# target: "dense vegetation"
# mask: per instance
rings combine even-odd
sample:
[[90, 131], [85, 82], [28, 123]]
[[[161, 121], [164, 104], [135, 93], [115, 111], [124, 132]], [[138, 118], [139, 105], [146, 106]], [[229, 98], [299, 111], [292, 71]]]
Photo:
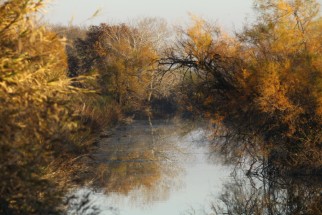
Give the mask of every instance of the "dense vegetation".
[[274, 1], [255, 1], [255, 8], [259, 14], [257, 21], [232, 38], [203, 20], [195, 18], [194, 25], [181, 34], [181, 38], [175, 48], [169, 50], [162, 63], [180, 69], [185, 68], [188, 74], [189, 80], [187, 84], [195, 87], [185, 87], [193, 100], [192, 106], [202, 110], [212, 119], [219, 137], [225, 136], [225, 143], [221, 145], [221, 150], [225, 151], [233, 160], [246, 154], [250, 155], [256, 160], [265, 158], [267, 167], [281, 172], [290, 170], [296, 172], [300, 170], [320, 171], [322, 163], [321, 142], [321, 126], [322, 122], [321, 107], [322, 89], [321, 44], [322, 20], [319, 14], [319, 5], [314, 1]]
[[1, 108], [0, 113], [0, 172], [0, 214], [43, 214], [56, 213], [63, 208], [58, 208], [62, 201], [62, 196], [70, 186], [72, 181], [81, 180], [77, 173], [77, 169], [82, 168], [86, 172], [86, 166], [83, 162], [79, 162], [82, 154], [86, 154], [91, 145], [95, 140], [95, 136], [106, 121], [112, 119], [100, 119], [102, 115], [106, 116], [114, 110], [109, 109], [102, 113], [91, 106], [97, 102], [91, 88], [77, 88], [75, 83], [90, 83], [91, 79], [84, 77], [73, 79], [68, 78], [66, 73], [67, 59], [65, 52], [65, 42], [54, 33], [41, 26], [37, 25], [35, 21], [35, 14], [42, 5], [42, 1], [17, 0], [13, 1], [1, 1], [0, 8], [0, 93]]
[[[86, 159], [100, 131], [120, 120], [126, 122], [127, 117], [159, 116], [179, 110], [181, 114], [202, 115], [213, 122], [215, 139], [220, 144], [213, 144], [234, 161], [249, 155], [250, 173], [258, 160], [262, 161], [264, 169], [279, 174], [321, 174], [322, 156], [321, 148], [322, 106], [322, 22], [318, 3], [314, 0], [255, 0], [255, 8], [258, 13], [258, 19], [233, 36], [223, 33], [220, 28], [197, 17], [192, 17], [192, 25], [177, 31], [176, 42], [170, 34], [165, 22], [155, 19], [143, 19], [133, 24], [110, 25], [105, 23], [87, 28], [57, 26], [45, 27], [36, 23], [36, 14], [42, 6], [42, 0], [0, 0], [0, 194], [0, 214], [55, 214], [63, 211], [62, 198], [73, 185], [87, 182], [83, 174], [93, 171]], [[77, 172], [81, 167], [83, 175]]]

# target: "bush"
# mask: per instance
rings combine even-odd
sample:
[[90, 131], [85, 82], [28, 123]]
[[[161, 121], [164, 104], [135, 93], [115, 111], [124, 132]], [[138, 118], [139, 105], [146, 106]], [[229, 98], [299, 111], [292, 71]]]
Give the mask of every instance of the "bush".
[[75, 157], [84, 150], [82, 146], [83, 142], [76, 140], [75, 135], [83, 125], [78, 121], [75, 111], [74, 94], [79, 94], [78, 90], [71, 86], [71, 80], [67, 78], [66, 73], [67, 68], [64, 42], [55, 34], [36, 24], [35, 19], [35, 14], [42, 5], [42, 1], [18, 0], [0, 1], [0, 123], [0, 204], [0, 214], [47, 214], [59, 211], [58, 207], [61, 202], [61, 197], [68, 181], [68, 170], [63, 171], [53, 168], [53, 164], [69, 160]]

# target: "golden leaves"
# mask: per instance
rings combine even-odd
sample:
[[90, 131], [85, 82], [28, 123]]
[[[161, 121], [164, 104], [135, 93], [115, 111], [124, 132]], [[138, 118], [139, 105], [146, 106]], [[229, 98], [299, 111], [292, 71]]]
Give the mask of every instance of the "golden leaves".
[[[71, 99], [73, 91], [70, 87], [71, 83], [66, 74], [66, 59], [64, 43], [53, 33], [44, 28], [36, 25], [32, 13], [38, 10], [42, 1], [12, 0], [0, 5], [0, 122], [0, 169], [2, 173], [0, 177], [0, 187], [6, 187], [6, 191], [0, 190], [0, 196], [6, 202], [17, 201], [22, 204], [13, 206], [12, 210], [22, 214], [28, 214], [46, 208], [45, 203], [39, 209], [40, 202], [49, 200], [48, 207], [55, 207], [56, 203], [54, 194], [49, 194], [36, 205], [32, 204], [44, 190], [49, 192], [53, 187], [44, 188], [44, 186], [57, 186], [46, 183], [42, 178], [46, 173], [45, 169], [52, 162], [60, 156], [71, 156], [65, 152], [76, 146], [74, 145], [72, 134], [80, 127], [73, 114]], [[18, 192], [23, 192], [25, 196], [16, 196]], [[14, 186], [8, 184], [8, 177]], [[27, 210], [22, 205], [30, 205]]]
[[[206, 21], [196, 16], [191, 14], [190, 16], [193, 23], [193, 25], [187, 30], [187, 34], [194, 44], [195, 46], [194, 51], [204, 53], [208, 50], [212, 43], [212, 37], [211, 32], [208, 25], [207, 27], [207, 25]], [[194, 54], [198, 56], [198, 53], [194, 53]]]

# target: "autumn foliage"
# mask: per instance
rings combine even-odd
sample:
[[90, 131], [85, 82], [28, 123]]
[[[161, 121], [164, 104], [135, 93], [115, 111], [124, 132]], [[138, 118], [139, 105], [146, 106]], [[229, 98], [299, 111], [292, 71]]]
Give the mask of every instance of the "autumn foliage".
[[121, 108], [126, 112], [134, 112], [145, 107], [152, 93], [154, 82], [154, 77], [156, 69], [158, 57], [157, 42], [153, 36], [150, 29], [146, 29], [147, 25], [154, 23], [143, 20], [135, 26], [125, 25], [127, 24], [114, 25], [102, 24], [98, 26], [91, 26], [88, 30], [85, 38], [75, 40], [74, 45], [76, 60], [79, 62], [77, 66], [79, 74], [98, 73], [98, 83], [100, 87], [100, 92], [116, 101]]
[[[85, 157], [102, 128], [110, 126], [127, 114], [133, 116], [144, 113], [151, 118], [154, 107], [176, 110], [193, 115], [204, 115], [213, 122], [215, 145], [232, 160], [248, 157], [250, 171], [255, 161], [263, 161], [263, 169], [284, 174], [320, 174], [322, 162], [321, 140], [322, 114], [322, 20], [317, 0], [254, 0], [254, 6], [258, 15], [256, 20], [234, 35], [225, 34], [219, 27], [193, 15], [191, 25], [178, 31], [177, 37], [168, 37], [165, 23], [152, 19], [144, 19], [134, 24], [102, 24], [83, 29], [70, 27], [49, 29], [36, 23], [36, 14], [42, 6], [43, 0], [0, 0], [0, 195], [0, 214], [52, 214], [62, 212], [62, 199], [75, 180], [80, 183], [84, 180], [76, 171], [81, 168], [83, 173], [93, 173], [81, 159]], [[119, 177], [127, 177], [126, 172], [141, 168], [123, 163], [117, 166], [101, 165], [101, 178], [110, 183], [103, 185], [110, 190], [117, 188]], [[153, 175], [142, 183], [146, 186], [153, 186], [150, 182], [158, 179], [161, 173], [153, 166], [146, 166]], [[125, 183], [134, 185], [115, 189], [126, 194], [135, 186], [142, 184], [141, 179], [129, 180]], [[134, 159], [141, 157], [150, 158], [152, 154], [138, 152], [127, 156]], [[61, 34], [57, 32], [66, 29], [71, 31]]]
[[[280, 170], [310, 169], [319, 170], [322, 164], [321, 139], [321, 94], [322, 90], [321, 79], [322, 75], [321, 58], [321, 20], [317, 1], [296, 1], [268, 0], [266, 1], [255, 1], [255, 8], [258, 13], [258, 18], [256, 22], [234, 36], [229, 36], [200, 18], [193, 17], [193, 25], [180, 33], [180, 39], [177, 45], [168, 51], [167, 56], [161, 62], [181, 71], [184, 67], [188, 78], [186, 90], [191, 93], [192, 104], [196, 109], [201, 110], [217, 125], [222, 125], [228, 128], [229, 134], [225, 131], [226, 139], [232, 146], [225, 145], [221, 149], [236, 157], [245, 153], [255, 154], [266, 157], [268, 163], [283, 164], [278, 166]], [[234, 149], [240, 152], [233, 153]]]
[[62, 198], [66, 190], [70, 186], [71, 176], [75, 179], [74, 164], [75, 158], [86, 152], [89, 144], [92, 139], [90, 128], [84, 127], [82, 112], [78, 108], [81, 103], [77, 98], [83, 96], [85, 89], [79, 90], [72, 85], [73, 80], [69, 79], [66, 72], [67, 62], [65, 51], [65, 41], [59, 38], [56, 33], [51, 32], [44, 27], [36, 24], [35, 19], [35, 14], [42, 6], [42, 1], [13, 0], [0, 3], [0, 102], [1, 106], [0, 111], [0, 214], [44, 214], [57, 213], [61, 210]]

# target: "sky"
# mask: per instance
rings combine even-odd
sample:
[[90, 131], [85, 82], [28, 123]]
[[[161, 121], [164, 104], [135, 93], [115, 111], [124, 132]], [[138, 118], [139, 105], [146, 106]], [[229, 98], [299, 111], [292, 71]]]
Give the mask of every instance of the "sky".
[[[228, 31], [241, 29], [246, 22], [246, 18], [250, 21], [254, 20], [255, 14], [253, 10], [253, 0], [49, 0], [43, 16], [44, 21], [55, 24], [60, 24], [67, 25], [71, 23], [75, 25], [95, 25], [103, 22], [112, 23], [128, 22], [137, 18], [152, 17], [157, 17], [166, 19], [171, 24], [185, 24], [189, 19], [188, 12], [200, 16], [209, 21], [214, 21]], [[94, 18], [90, 19], [97, 9], [101, 12]], [[321, 4], [322, 0], [317, 0]]]
[[[166, 19], [171, 24], [181, 24], [187, 22], [189, 18], [188, 13], [200, 16], [208, 20], [217, 22], [222, 26], [228, 29], [240, 28], [245, 22], [246, 17], [253, 18], [252, 4], [252, 0], [51, 0], [51, 2], [47, 5], [45, 14], [43, 18], [50, 23], [66, 25], [72, 21], [72, 24], [79, 25], [87, 25], [98, 24], [102, 22], [111, 22], [116, 23], [123, 22], [127, 22], [137, 18], [152, 17], [157, 17]], [[92, 19], [88, 19], [99, 9], [100, 11], [99, 15]]]

